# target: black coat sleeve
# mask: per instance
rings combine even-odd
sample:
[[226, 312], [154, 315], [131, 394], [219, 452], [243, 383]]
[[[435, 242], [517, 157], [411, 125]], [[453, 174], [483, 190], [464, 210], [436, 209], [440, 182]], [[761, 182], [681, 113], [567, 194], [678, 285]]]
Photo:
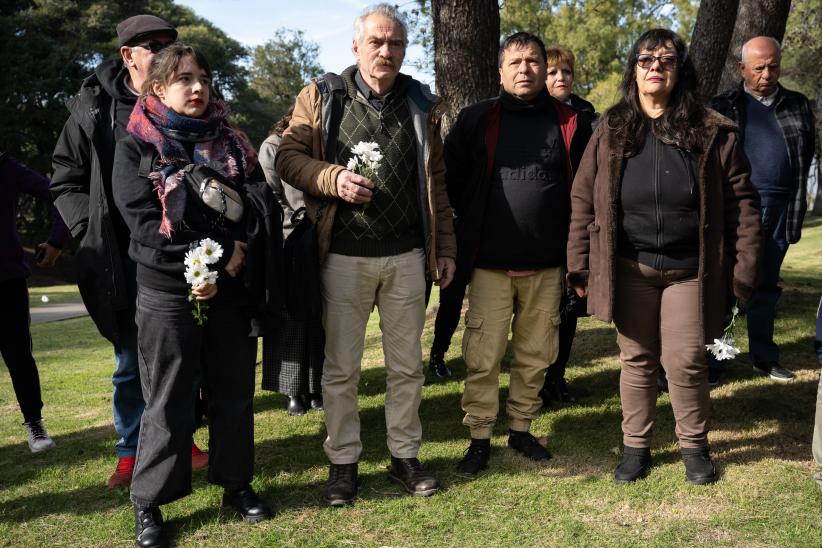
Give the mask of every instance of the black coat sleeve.
[[186, 222], [174, 229], [170, 238], [160, 232], [162, 216], [162, 206], [150, 180], [139, 175], [139, 169], [143, 146], [135, 137], [129, 135], [117, 143], [112, 178], [112, 186], [115, 202], [131, 233], [131, 240], [129, 254], [135, 262], [156, 270], [168, 272], [176, 272], [180, 270], [186, 253], [192, 244], [206, 238], [212, 238], [222, 246], [224, 251], [222, 257], [215, 265], [216, 269], [223, 270], [234, 251], [234, 241], [228, 238], [215, 237], [211, 234], [192, 229]]
[[50, 190], [54, 205], [70, 230], [73, 237], [79, 240], [85, 235], [89, 219], [89, 205], [91, 166], [91, 144], [74, 116], [70, 116], [63, 128], [54, 150], [52, 160], [53, 174], [51, 180]]
[[465, 129], [466, 123], [465, 108], [458, 115], [456, 120], [447, 135], [444, 142], [444, 160], [446, 168], [446, 188], [450, 205], [458, 219], [465, 206], [465, 194], [467, 186], [466, 180], [475, 169], [468, 160], [469, 155], [468, 144], [465, 138]]

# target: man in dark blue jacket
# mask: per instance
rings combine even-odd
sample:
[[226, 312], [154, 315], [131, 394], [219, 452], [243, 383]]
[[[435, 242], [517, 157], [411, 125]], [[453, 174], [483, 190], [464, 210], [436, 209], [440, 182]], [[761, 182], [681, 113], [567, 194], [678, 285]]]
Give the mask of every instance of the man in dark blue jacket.
[[742, 143], [752, 166], [751, 180], [760, 193], [764, 251], [757, 288], [746, 308], [750, 355], [755, 372], [779, 381], [790, 381], [795, 375], [780, 365], [778, 347], [773, 338], [775, 309], [782, 290], [778, 285], [780, 268], [789, 245], [800, 241], [803, 218], [807, 207], [805, 187], [814, 150], [815, 122], [808, 99], [800, 93], [786, 89], [779, 84], [781, 52], [779, 43], [771, 37], [761, 36], [753, 38], [744, 44], [739, 65], [743, 81], [740, 85], [714, 98], [711, 106], [738, 123]]

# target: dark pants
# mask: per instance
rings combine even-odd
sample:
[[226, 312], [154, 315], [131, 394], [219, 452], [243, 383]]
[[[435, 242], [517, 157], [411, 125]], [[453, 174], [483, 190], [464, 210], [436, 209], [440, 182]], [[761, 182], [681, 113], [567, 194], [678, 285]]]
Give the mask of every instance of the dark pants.
[[779, 349], [773, 339], [776, 306], [782, 291], [778, 285], [780, 269], [788, 248], [786, 237], [786, 227], [787, 207], [783, 205], [768, 205], [761, 208], [762, 227], [764, 250], [760, 265], [758, 285], [746, 308], [750, 358], [755, 363], [779, 361]]
[[434, 325], [434, 339], [431, 349], [431, 355], [444, 356], [450, 345], [452, 337], [459, 323], [461, 312], [466, 290], [470, 279], [470, 272], [462, 273], [458, 271], [450, 284], [444, 289], [440, 291], [440, 301]]
[[210, 301], [205, 326], [197, 327], [192, 316], [192, 303], [183, 295], [139, 287], [137, 299], [138, 348], [141, 382], [146, 404], [141, 423], [134, 474], [131, 486], [131, 501], [144, 506], [166, 504], [191, 493], [191, 434], [193, 430], [194, 383], [202, 363], [202, 373], [209, 397], [209, 481], [229, 489], [242, 488], [252, 480], [254, 455], [253, 420], [254, 367], [256, 356], [256, 339], [249, 337], [250, 322], [245, 312], [222, 293]]
[[27, 285], [24, 277], [0, 282], [0, 296], [3, 300], [3, 311], [0, 315], [0, 351], [8, 369], [17, 400], [26, 422], [41, 420], [41, 410], [43, 406], [38, 371], [32, 353], [32, 341], [30, 331], [30, 320]]
[[561, 322], [559, 326], [559, 345], [558, 354], [556, 360], [551, 364], [546, 372], [546, 386], [548, 382], [555, 382], [565, 377], [566, 367], [569, 359], [577, 325], [578, 315], [578, 310], [569, 305], [569, 299], [573, 297], [566, 292], [563, 297], [561, 305]]

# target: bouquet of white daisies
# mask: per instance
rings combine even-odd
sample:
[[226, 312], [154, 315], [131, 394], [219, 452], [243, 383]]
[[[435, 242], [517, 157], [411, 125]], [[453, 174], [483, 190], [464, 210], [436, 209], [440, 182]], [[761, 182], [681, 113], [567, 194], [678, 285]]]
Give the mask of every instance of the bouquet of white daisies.
[[[379, 149], [379, 144], [375, 142], [367, 142], [361, 141], [351, 149], [353, 155], [347, 164], [346, 168], [369, 179], [376, 184], [375, 178], [380, 167], [380, 163], [383, 158], [383, 156]], [[368, 207], [369, 203], [363, 204], [363, 210]]]
[[222, 245], [209, 238], [202, 240], [194, 247], [187, 252], [184, 261], [186, 267], [185, 274], [186, 281], [190, 286], [188, 299], [195, 304], [192, 314], [198, 326], [203, 326], [207, 318], [205, 312], [209, 306], [206, 302], [197, 300], [192, 289], [207, 283], [216, 284], [218, 272], [209, 269], [209, 265], [215, 264], [223, 255]]

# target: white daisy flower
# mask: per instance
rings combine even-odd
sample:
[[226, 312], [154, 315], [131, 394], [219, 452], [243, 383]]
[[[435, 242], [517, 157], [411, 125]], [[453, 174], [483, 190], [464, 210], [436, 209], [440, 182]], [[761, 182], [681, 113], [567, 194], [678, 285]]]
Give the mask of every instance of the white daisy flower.
[[199, 248], [195, 249], [192, 249], [187, 252], [185, 256], [184, 263], [186, 267], [197, 267], [204, 266], [206, 263], [204, 259], [205, 258], [203, 254]]
[[202, 285], [206, 280], [207, 275], [209, 274], [209, 270], [204, 266], [194, 266], [187, 268], [184, 274], [187, 283], [192, 287], [196, 287]]
[[706, 345], [706, 349], [713, 354], [716, 359], [721, 361], [732, 359], [741, 352], [737, 347], [733, 346], [734, 341], [732, 337], [727, 338], [723, 336], [723, 339], [714, 339], [714, 343]]
[[203, 261], [207, 264], [214, 264], [223, 256], [223, 249], [221, 245], [215, 241], [209, 238], [201, 240], [197, 250], [201, 251], [204, 257]]

